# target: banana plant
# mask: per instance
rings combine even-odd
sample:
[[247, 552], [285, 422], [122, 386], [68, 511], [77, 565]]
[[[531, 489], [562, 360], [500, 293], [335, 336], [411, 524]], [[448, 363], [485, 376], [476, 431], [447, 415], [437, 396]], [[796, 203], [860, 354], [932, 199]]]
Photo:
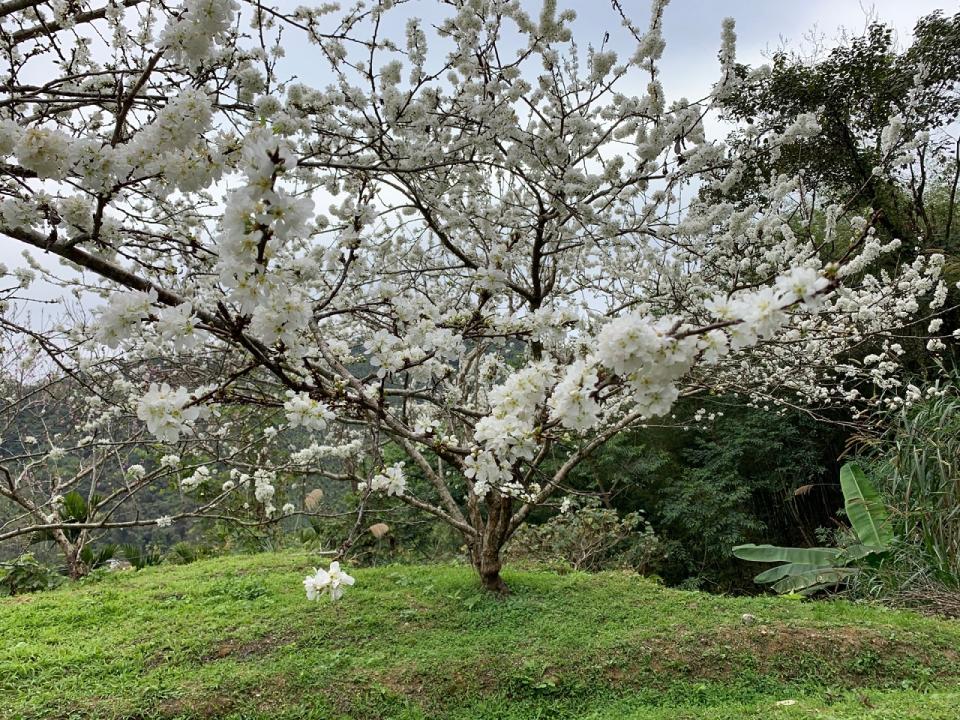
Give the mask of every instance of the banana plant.
[[858, 465], [849, 462], [841, 468], [840, 483], [845, 502], [844, 506], [857, 542], [841, 548], [795, 548], [748, 544], [733, 547], [734, 557], [749, 561], [781, 564], [757, 575], [753, 580], [758, 583], [773, 583], [773, 589], [779, 593], [794, 593], [808, 595], [844, 582], [859, 572], [857, 563], [870, 556], [882, 555], [888, 551], [894, 539], [888, 516], [879, 494]]

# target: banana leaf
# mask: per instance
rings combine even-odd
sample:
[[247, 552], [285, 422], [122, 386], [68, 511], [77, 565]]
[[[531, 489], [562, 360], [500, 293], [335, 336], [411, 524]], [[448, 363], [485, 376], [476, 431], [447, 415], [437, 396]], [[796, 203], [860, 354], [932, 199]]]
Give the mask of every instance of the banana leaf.
[[835, 548], [794, 548], [773, 546], [768, 544], [762, 545], [747, 544], [734, 547], [732, 551], [735, 557], [749, 561], [798, 563], [816, 566], [834, 566], [843, 562], [843, 551]]
[[879, 554], [887, 551], [889, 548], [877, 546], [869, 546], [861, 544], [853, 544], [843, 549], [844, 558], [848, 561], [855, 561], [873, 554]]
[[797, 563], [787, 563], [759, 573], [754, 579], [754, 583], [762, 583], [775, 582], [789, 576], [814, 571], [820, 569], [830, 569], [830, 566], [816, 565]]
[[851, 568], [820, 568], [820, 569], [789, 576], [776, 583], [772, 588], [779, 593], [804, 592], [804, 591], [813, 592], [813, 586], [822, 586], [817, 589], [833, 586], [845, 580], [859, 571]]
[[886, 548], [893, 542], [893, 534], [885, 507], [878, 493], [857, 464], [847, 463], [841, 468], [840, 481], [845, 501], [845, 511], [858, 538], [864, 546]]

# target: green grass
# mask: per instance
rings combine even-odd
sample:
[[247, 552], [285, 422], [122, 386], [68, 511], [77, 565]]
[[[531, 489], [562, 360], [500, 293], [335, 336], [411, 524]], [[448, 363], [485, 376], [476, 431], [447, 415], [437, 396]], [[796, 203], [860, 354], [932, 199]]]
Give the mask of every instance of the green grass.
[[[736, 599], [668, 589], [633, 575], [617, 573], [556, 575], [543, 572], [506, 572], [513, 595], [502, 601], [480, 593], [470, 569], [449, 566], [421, 567], [394, 566], [356, 571], [357, 583], [338, 604], [307, 602], [300, 584], [313, 562], [302, 553], [241, 556], [114, 574], [101, 581], [0, 601], [0, 718], [461, 718], [589, 718], [593, 720], [673, 718], [915, 718], [956, 720], [960, 703], [960, 623], [842, 602], [805, 602], [773, 597]], [[743, 613], [755, 615], [755, 624], [743, 624]]]

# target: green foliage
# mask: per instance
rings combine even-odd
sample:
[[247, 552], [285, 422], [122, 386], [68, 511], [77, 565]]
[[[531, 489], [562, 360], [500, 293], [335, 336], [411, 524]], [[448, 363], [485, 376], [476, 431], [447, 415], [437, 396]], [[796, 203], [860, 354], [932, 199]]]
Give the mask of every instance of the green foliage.
[[207, 549], [189, 542], [182, 541], [173, 545], [170, 551], [169, 555], [173, 562], [180, 564], [189, 564], [209, 555]]
[[121, 546], [121, 551], [124, 557], [135, 569], [140, 570], [146, 567], [158, 565], [163, 561], [163, 556], [159, 549], [147, 545], [140, 546], [133, 544], [125, 544]]
[[255, 577], [238, 576], [226, 578], [211, 585], [206, 594], [212, 597], [223, 597], [238, 601], [251, 601], [263, 596], [269, 592], [265, 582]]
[[[91, 521], [98, 505], [103, 499], [98, 495], [93, 495], [88, 502], [86, 498], [74, 489], [62, 497], [62, 508], [59, 513], [62, 520], [69, 523], [85, 523]], [[82, 530], [77, 529], [65, 528], [64, 533], [71, 542], [75, 542], [80, 537]], [[52, 536], [48, 531], [43, 538], [52, 542]]]
[[780, 593], [798, 593], [806, 595], [836, 586], [848, 580], [859, 572], [856, 564], [870, 557], [888, 552], [894, 539], [887, 512], [876, 491], [859, 466], [848, 462], [841, 470], [841, 486], [844, 494], [846, 514], [851, 523], [856, 542], [840, 548], [797, 548], [747, 544], [733, 547], [734, 556], [743, 560], [766, 563], [779, 562], [784, 564], [761, 573], [753, 579], [758, 583], [773, 583], [773, 589]]
[[93, 546], [89, 544], [84, 546], [80, 553], [80, 559], [88, 570], [94, 570], [107, 564], [109, 560], [113, 559], [117, 554], [120, 549], [118, 545], [111, 543], [107, 543], [94, 550]]
[[577, 570], [593, 571], [616, 568], [630, 568], [642, 573], [648, 572], [663, 551], [653, 529], [640, 512], [632, 512], [621, 516], [615, 509], [603, 507], [596, 498], [590, 498], [581, 506], [556, 515], [545, 523], [522, 527], [513, 538], [507, 550], [507, 558], [551, 565], [557, 564]]
[[[615, 439], [573, 473], [572, 484], [583, 492], [600, 487], [604, 498], [622, 514], [643, 511], [658, 536], [664, 552], [651, 569], [669, 584], [725, 590], [752, 587], [751, 576], [729, 553], [730, 546], [767, 539], [778, 544], [812, 543], [815, 529], [828, 523], [839, 498], [830, 462], [843, 447], [843, 432], [798, 414], [780, 415], [758, 409], [735, 406], [735, 397], [681, 400], [676, 409], [676, 422], [689, 424], [689, 429], [653, 427]], [[700, 428], [692, 416], [700, 406], [723, 412]], [[809, 489], [797, 495], [800, 486]]]
[[0, 563], [0, 596], [5, 596], [36, 592], [52, 588], [62, 583], [64, 578], [49, 567], [37, 561], [32, 553], [25, 553], [9, 563]]
[[882, 490], [894, 509], [897, 532], [922, 549], [939, 579], [944, 582], [960, 586], [960, 389], [951, 385], [943, 396], [930, 399], [898, 414], [889, 433], [880, 447], [881, 459], [875, 466]]
[[[795, 602], [774, 596], [732, 598], [670, 589], [629, 572], [551, 574], [505, 570], [514, 595], [498, 600], [482, 594], [471, 568], [450, 566], [388, 566], [350, 571], [358, 581], [339, 603], [306, 601], [300, 582], [318, 560], [309, 554], [234, 556], [108, 575], [97, 582], [0, 602], [0, 717], [21, 720], [119, 718], [270, 720], [529, 720], [533, 718], [590, 718], [594, 720], [759, 720], [769, 718], [896, 719], [954, 720], [960, 697], [960, 624], [843, 601]], [[757, 620], [752, 626], [742, 623], [745, 612]], [[788, 698], [797, 702], [788, 708], [775, 704]]]
[[888, 433], [873, 444], [866, 457], [884, 500], [891, 509], [891, 524], [899, 539], [883, 562], [863, 573], [850, 588], [855, 595], [881, 599], [888, 603], [943, 611], [960, 616], [960, 449], [960, 393], [953, 383], [942, 388], [943, 395], [928, 398], [892, 415]]
[[[735, 146], [752, 144], [772, 130], [781, 130], [803, 114], [813, 112], [822, 130], [814, 136], [774, 154], [756, 153], [757, 167], [748, 168], [735, 195], [747, 200], [754, 196], [758, 175], [804, 173], [805, 184], [824, 197], [841, 198], [854, 189], [863, 208], [881, 210], [878, 223], [887, 236], [902, 238], [921, 236], [939, 243], [946, 228], [933, 228], [923, 203], [924, 183], [920, 184], [917, 197], [911, 198], [895, 191], [896, 184], [885, 174], [874, 174], [873, 169], [881, 164], [879, 137], [892, 115], [904, 116], [904, 137], [952, 124], [960, 112], [957, 79], [960, 75], [960, 14], [950, 18], [936, 12], [917, 21], [912, 46], [899, 50], [893, 28], [873, 22], [864, 33], [811, 60], [785, 51], [774, 55], [770, 73], [748, 77], [747, 68], [741, 67], [742, 84], [723, 100], [729, 117], [751, 126], [750, 130], [730, 139]], [[925, 172], [945, 163], [949, 147], [939, 147], [935, 136], [925, 142]]]

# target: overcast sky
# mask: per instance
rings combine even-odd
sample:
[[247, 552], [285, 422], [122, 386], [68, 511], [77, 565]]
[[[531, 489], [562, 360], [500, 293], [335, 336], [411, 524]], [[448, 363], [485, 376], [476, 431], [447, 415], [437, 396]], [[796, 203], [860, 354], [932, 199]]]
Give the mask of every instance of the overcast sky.
[[[841, 27], [857, 35], [871, 19], [878, 19], [895, 28], [901, 46], [909, 44], [912, 29], [917, 19], [938, 9], [950, 14], [960, 11], [960, 2], [939, 2], [932, 0], [877, 0], [873, 2], [854, 0], [805, 0], [799, 3], [779, 0], [673, 0], [665, 12], [664, 33], [667, 45], [661, 65], [662, 80], [668, 100], [681, 98], [696, 99], [706, 94], [718, 75], [717, 55], [722, 19], [731, 16], [736, 22], [738, 60], [754, 66], [766, 62], [772, 52], [783, 46], [799, 50], [809, 49], [813, 37], [825, 48], [836, 46], [841, 36]], [[574, 28], [574, 36], [580, 46], [599, 45], [607, 31], [611, 34], [609, 46], [625, 57], [633, 53], [632, 41], [605, 0], [559, 0], [558, 7], [574, 9], [578, 15]], [[287, 48], [287, 58], [284, 64], [308, 84], [325, 85], [326, 78], [311, 78], [309, 57], [317, 51], [294, 40]], [[427, 21], [437, 18], [440, 5], [434, 0], [417, 0], [402, 10], [401, 15], [417, 14]], [[645, 28], [649, 19], [649, 0], [622, 0], [622, 5], [639, 27]], [[0, 261], [11, 267], [22, 265], [20, 243], [0, 237]], [[58, 292], [55, 288], [34, 287], [33, 295], [52, 297]], [[522, 0], [533, 16], [539, 12], [540, 0]], [[280, 6], [311, 4], [311, 0], [281, 0]], [[398, 17], [396, 31], [389, 34], [403, 36], [403, 19]], [[39, 258], [45, 266], [56, 267], [52, 258]]]
[[[812, 34], [829, 47], [837, 45], [841, 26], [857, 34], [866, 27], [869, 17], [878, 19], [895, 28], [901, 44], [908, 44], [916, 20], [938, 9], [950, 14], [960, 11], [960, 3], [928, 0], [880, 0], [872, 3], [852, 0], [673, 0], [667, 8], [664, 20], [664, 34], [667, 45], [661, 70], [668, 96], [678, 89], [692, 97], [708, 88], [718, 73], [716, 55], [719, 45], [720, 24], [724, 17], [733, 17], [736, 23], [738, 61], [753, 65], [761, 64], [783, 44], [793, 48], [810, 47], [805, 38]], [[600, 0], [569, 2], [569, 7], [580, 10], [580, 16], [589, 16], [585, 9], [599, 4]], [[642, 9], [646, 18], [649, 1], [628, 3]]]

